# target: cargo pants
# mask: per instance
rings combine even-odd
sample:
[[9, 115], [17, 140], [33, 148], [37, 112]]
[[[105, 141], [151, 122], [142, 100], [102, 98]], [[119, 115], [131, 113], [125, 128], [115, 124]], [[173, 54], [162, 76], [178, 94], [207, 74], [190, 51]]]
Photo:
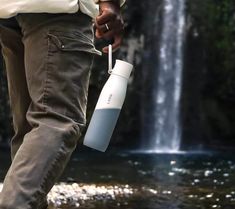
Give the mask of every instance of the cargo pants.
[[0, 195], [0, 209], [40, 209], [47, 208], [46, 196], [63, 171], [76, 145], [86, 121], [86, 108], [89, 77], [94, 55], [100, 53], [94, 48], [93, 39], [93, 34], [92, 19], [86, 15], [79, 12], [75, 14], [21, 14], [15, 17], [4, 20], [0, 19], [0, 42], [5, 63], [7, 75], [9, 94], [15, 134], [11, 142], [11, 149], [12, 163], [5, 178], [2, 191]]

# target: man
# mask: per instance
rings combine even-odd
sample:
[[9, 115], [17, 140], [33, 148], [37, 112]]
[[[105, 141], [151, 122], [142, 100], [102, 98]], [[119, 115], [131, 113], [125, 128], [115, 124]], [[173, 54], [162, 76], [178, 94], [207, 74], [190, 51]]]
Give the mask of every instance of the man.
[[[99, 54], [93, 44], [93, 19], [95, 19], [96, 33], [97, 38], [113, 39], [113, 50], [117, 49], [121, 45], [123, 24], [119, 6], [123, 3], [118, 0], [100, 0], [96, 1], [100, 9], [98, 14], [94, 0], [11, 0], [1, 0], [0, 11], [0, 41], [3, 55], [6, 66], [11, 108], [12, 108], [13, 122], [15, 134], [11, 142], [11, 148], [12, 164], [5, 178], [3, 187], [0, 197], [0, 209], [42, 209], [47, 208], [46, 196], [62, 172], [76, 146], [78, 138], [81, 134], [81, 129], [85, 124], [85, 117], [89, 76], [94, 54]], [[107, 54], [107, 46], [102, 50]]]

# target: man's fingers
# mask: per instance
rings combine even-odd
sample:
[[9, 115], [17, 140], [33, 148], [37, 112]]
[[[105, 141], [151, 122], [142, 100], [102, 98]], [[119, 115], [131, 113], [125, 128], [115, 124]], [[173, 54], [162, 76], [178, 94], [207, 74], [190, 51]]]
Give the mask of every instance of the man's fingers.
[[98, 39], [102, 38], [102, 32], [101, 32], [97, 29], [96, 28], [95, 35], [97, 39], [98, 37]]
[[[114, 40], [112, 47], [114, 51], [120, 47], [122, 41], [122, 37], [123, 27], [124, 23], [122, 17], [119, 4], [115, 4], [112, 2], [107, 1], [100, 3], [100, 14], [96, 19], [95, 23], [96, 27], [96, 37], [99, 38], [103, 38], [109, 40]], [[108, 47], [104, 47], [103, 50], [106, 54], [108, 51]]]
[[95, 22], [96, 30], [97, 28], [100, 32], [104, 33], [108, 32], [108, 31], [113, 29], [114, 27], [113, 21], [112, 23], [111, 21], [104, 23], [106, 24], [99, 25], [96, 20]]
[[[96, 31], [98, 31], [98, 32], [100, 36], [96, 37], [98, 38], [99, 37], [107, 39], [108, 37], [108, 39], [113, 38], [114, 35], [117, 34], [121, 34], [123, 31], [123, 23], [121, 22], [110, 21], [102, 25], [98, 25], [95, 21]], [[113, 37], [110, 37], [111, 36]]]
[[105, 40], [111, 39], [115, 36], [116, 32], [115, 30], [111, 30], [109, 31], [108, 31], [104, 33], [102, 33], [102, 38], [107, 39]]
[[[116, 35], [114, 38], [114, 43], [112, 45], [112, 51], [116, 51], [121, 45], [122, 41], [122, 36], [120, 35]], [[107, 46], [102, 49], [102, 50], [104, 53], [108, 53], [108, 46]]]
[[114, 51], [118, 49], [121, 45], [122, 41], [122, 35], [116, 35], [114, 39], [114, 44], [113, 42], [112, 47]]
[[108, 22], [116, 17], [115, 13], [111, 12], [113, 11], [104, 10], [101, 15], [99, 15], [96, 19], [97, 26], [98, 25], [102, 25], [106, 23], [107, 22]]

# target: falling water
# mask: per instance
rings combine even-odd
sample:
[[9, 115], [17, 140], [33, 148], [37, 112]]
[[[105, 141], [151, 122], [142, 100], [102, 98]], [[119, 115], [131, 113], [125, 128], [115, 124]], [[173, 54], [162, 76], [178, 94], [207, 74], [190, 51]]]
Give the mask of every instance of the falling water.
[[177, 151], [180, 146], [181, 135], [180, 114], [180, 101], [182, 81], [183, 55], [184, 30], [185, 22], [185, 0], [164, 0], [164, 6], [162, 27], [160, 43], [159, 62], [156, 86], [155, 99], [155, 129], [154, 134], [152, 137], [152, 147], [155, 151], [168, 152]]

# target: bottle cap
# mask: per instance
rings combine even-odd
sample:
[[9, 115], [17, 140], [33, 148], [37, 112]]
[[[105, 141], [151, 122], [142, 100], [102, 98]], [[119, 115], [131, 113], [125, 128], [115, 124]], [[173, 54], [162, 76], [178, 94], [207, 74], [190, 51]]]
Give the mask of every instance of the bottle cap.
[[129, 79], [131, 73], [133, 68], [133, 65], [127, 62], [120, 60], [116, 60], [116, 62], [114, 68], [112, 70], [111, 74], [113, 74], [121, 76], [127, 79]]

